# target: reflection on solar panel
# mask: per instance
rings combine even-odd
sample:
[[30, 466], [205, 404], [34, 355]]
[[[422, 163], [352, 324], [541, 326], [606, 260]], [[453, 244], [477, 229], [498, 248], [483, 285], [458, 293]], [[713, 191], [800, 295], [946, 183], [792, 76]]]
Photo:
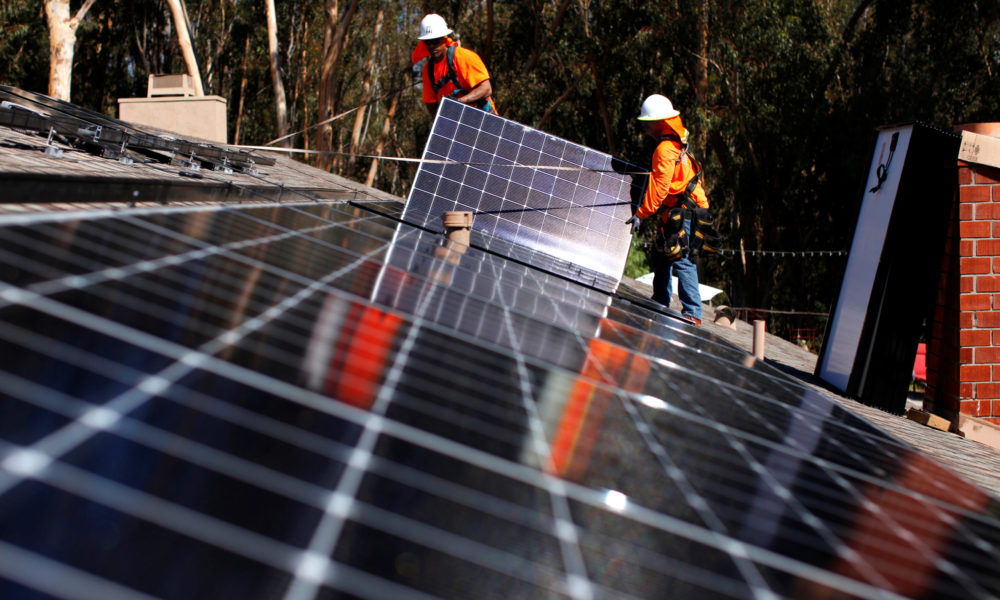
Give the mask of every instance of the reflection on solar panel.
[[531, 251], [478, 230], [465, 254], [443, 255], [440, 236], [397, 219], [398, 204], [304, 202], [206, 208], [154, 209], [0, 217], [0, 597], [94, 598], [662, 598], [669, 597], [988, 598], [1000, 592], [997, 500], [803, 385], [704, 331], [535, 265]]
[[446, 98], [442, 103], [428, 139], [421, 164], [407, 200], [405, 220], [423, 225], [435, 225], [444, 211], [469, 210], [475, 213], [474, 229], [575, 265], [578, 280], [589, 279], [597, 285], [613, 292], [624, 268], [631, 237], [626, 221], [632, 215], [631, 204], [637, 204], [647, 177], [636, 167], [607, 155]]

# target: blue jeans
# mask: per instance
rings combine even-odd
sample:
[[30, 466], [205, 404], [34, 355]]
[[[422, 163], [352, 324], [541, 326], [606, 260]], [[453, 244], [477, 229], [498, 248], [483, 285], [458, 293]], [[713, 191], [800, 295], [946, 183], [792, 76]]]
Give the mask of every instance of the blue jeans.
[[[684, 257], [671, 262], [666, 260], [658, 252], [654, 256], [654, 261], [653, 299], [669, 308], [672, 291], [671, 275], [676, 275], [678, 280], [678, 295], [682, 308], [682, 313], [700, 319], [702, 315], [702, 309], [697, 270], [697, 266], [685, 253]], [[691, 229], [690, 220], [685, 218], [684, 225], [686, 234], [690, 239]]]

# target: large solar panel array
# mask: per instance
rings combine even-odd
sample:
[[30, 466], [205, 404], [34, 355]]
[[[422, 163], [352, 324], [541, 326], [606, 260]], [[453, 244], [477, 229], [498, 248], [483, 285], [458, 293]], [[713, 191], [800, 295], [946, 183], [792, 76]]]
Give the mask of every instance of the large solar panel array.
[[441, 237], [350, 204], [306, 203], [266, 206], [27, 216], [0, 218], [0, 515], [0, 597], [212, 597], [585, 598], [608, 597], [988, 597], [999, 590], [997, 501], [816, 393], [719, 340], [673, 319], [474, 247], [455, 262], [438, 258]]
[[441, 104], [425, 147], [422, 162], [410, 191], [404, 216], [407, 221], [430, 226], [438, 225], [444, 211], [463, 210], [474, 211], [474, 229], [573, 265], [579, 280], [588, 279], [613, 292], [624, 268], [632, 235], [626, 223], [645, 186], [646, 176], [639, 168], [607, 155], [447, 98]]
[[988, 598], [1000, 594], [1000, 505], [997, 500], [809, 388], [700, 329], [627, 299], [634, 291], [612, 294], [535, 263], [536, 251], [478, 230], [465, 253], [445, 253], [440, 235], [402, 220], [395, 202], [312, 202], [0, 216], [0, 598], [702, 598]]

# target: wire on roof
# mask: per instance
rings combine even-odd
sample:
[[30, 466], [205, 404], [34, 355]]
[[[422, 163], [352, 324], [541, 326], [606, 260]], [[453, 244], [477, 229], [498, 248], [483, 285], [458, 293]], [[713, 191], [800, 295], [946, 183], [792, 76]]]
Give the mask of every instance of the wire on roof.
[[824, 250], [804, 251], [786, 251], [764, 250], [748, 250], [726, 249], [719, 249], [719, 254], [725, 254], [738, 255], [743, 254], [753, 256], [772, 256], [795, 257], [813, 257], [836, 256], [845, 256], [849, 253], [843, 250], [839, 251]]

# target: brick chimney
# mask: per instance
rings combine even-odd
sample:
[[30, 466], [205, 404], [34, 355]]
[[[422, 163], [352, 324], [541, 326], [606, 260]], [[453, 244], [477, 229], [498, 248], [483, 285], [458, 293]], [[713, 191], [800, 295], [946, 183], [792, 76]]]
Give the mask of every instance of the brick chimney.
[[[960, 414], [979, 418], [1000, 425], [1000, 167], [961, 161], [958, 161], [958, 201], [953, 211], [940, 272], [936, 302], [930, 329], [927, 352], [927, 387], [925, 404], [934, 412], [956, 422]], [[958, 126], [958, 129], [981, 135], [1000, 137], [1000, 122]]]

